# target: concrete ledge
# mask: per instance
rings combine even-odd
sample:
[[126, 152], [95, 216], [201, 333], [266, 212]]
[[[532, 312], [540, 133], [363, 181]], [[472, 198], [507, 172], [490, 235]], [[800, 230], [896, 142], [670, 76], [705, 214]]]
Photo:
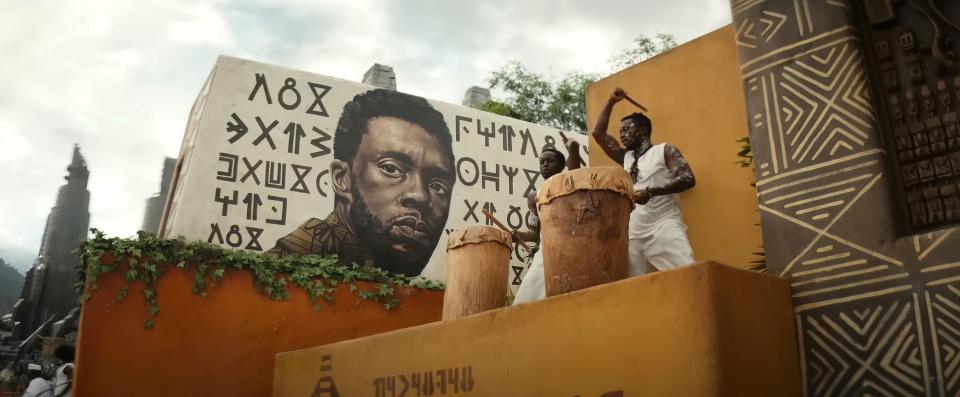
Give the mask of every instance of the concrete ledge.
[[273, 396], [326, 396], [335, 387], [339, 396], [608, 396], [800, 396], [800, 387], [794, 321], [788, 284], [783, 279], [705, 261], [690, 267], [619, 281], [532, 303], [468, 316], [454, 321], [428, 324], [373, 336], [276, 355]]

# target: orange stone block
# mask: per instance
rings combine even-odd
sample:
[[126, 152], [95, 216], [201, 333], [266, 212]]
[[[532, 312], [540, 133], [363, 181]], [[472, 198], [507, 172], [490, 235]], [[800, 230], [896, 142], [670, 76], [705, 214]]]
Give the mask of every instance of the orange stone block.
[[[193, 272], [173, 268], [158, 281], [157, 297], [160, 310], [154, 329], [144, 329], [147, 313], [142, 282], [132, 284], [125, 300], [114, 302], [123, 283], [122, 271], [101, 275], [98, 281], [99, 287], [84, 304], [78, 340], [77, 373], [74, 397], [136, 396], [140, 397], [181, 396], [265, 396], [270, 395], [273, 375], [273, 360], [276, 353], [365, 336], [440, 320], [442, 305], [442, 292], [409, 288], [398, 291], [400, 306], [388, 311], [378, 302], [362, 301], [343, 284], [334, 293], [334, 304], [323, 302], [320, 311], [315, 311], [304, 290], [290, 286], [288, 301], [275, 301], [255, 290], [253, 275], [247, 271], [228, 270], [220, 284], [207, 286], [208, 297], [204, 298], [192, 293]], [[358, 283], [359, 288], [373, 288], [369, 283]]]
[[276, 355], [273, 397], [314, 396], [579, 396], [584, 397], [647, 396], [799, 396], [801, 392], [793, 313], [788, 284], [780, 278], [707, 262], [684, 268], [632, 278], [552, 297], [542, 301], [490, 311], [447, 322], [428, 324], [389, 333]]

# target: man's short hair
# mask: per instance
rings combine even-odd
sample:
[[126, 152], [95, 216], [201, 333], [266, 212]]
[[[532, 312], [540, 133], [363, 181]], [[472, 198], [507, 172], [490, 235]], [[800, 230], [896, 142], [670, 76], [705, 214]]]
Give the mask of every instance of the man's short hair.
[[559, 159], [562, 164], [566, 164], [566, 159], [564, 154], [555, 148], [551, 146], [550, 146], [543, 148], [541, 155], [545, 154], [549, 152], [554, 153]]
[[54, 352], [54, 356], [65, 362], [73, 362], [75, 357], [75, 346], [69, 344], [58, 345]]
[[648, 133], [652, 133], [652, 122], [647, 116], [642, 113], [636, 112], [638, 113], [633, 113], [621, 119], [621, 121], [632, 120], [637, 126], [646, 128]]
[[375, 89], [357, 95], [349, 102], [344, 107], [335, 132], [334, 141], [334, 158], [348, 162], [352, 162], [358, 150], [363, 134], [367, 133], [369, 120], [380, 117], [394, 117], [418, 125], [440, 141], [452, 164], [453, 160], [452, 140], [449, 130], [442, 114], [431, 106], [425, 99], [391, 90]]

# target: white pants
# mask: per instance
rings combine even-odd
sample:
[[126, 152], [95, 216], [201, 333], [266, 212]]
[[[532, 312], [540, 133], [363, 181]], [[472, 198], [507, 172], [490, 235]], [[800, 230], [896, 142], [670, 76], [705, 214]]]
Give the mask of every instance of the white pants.
[[647, 236], [640, 238], [630, 238], [629, 243], [628, 255], [629, 269], [629, 276], [637, 276], [647, 274], [657, 270], [666, 270], [690, 265], [694, 262], [692, 250], [686, 234], [686, 228], [682, 220], [671, 217], [663, 220], [657, 227], [656, 231]]
[[514, 305], [529, 302], [541, 300], [545, 298], [544, 266], [543, 265], [544, 261], [542, 251], [542, 244], [540, 248], [535, 254], [531, 264], [527, 272], [523, 278], [520, 286], [513, 302]]
[[[663, 221], [655, 234], [642, 238], [630, 239], [628, 246], [629, 277], [647, 274], [657, 270], [666, 270], [689, 265], [694, 262], [692, 250], [686, 235], [686, 229], [681, 220], [671, 218]], [[536, 252], [532, 261], [531, 265], [523, 279], [513, 302], [514, 305], [541, 300], [545, 298], [545, 285], [543, 248], [541, 244], [541, 249]]]

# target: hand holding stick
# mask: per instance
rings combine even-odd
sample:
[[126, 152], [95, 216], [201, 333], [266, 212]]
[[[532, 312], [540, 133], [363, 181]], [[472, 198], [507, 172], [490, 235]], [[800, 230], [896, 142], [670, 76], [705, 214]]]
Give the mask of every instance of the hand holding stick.
[[[570, 142], [566, 135], [561, 131], [559, 134], [562, 140], [563, 144], [567, 147], [568, 151], [568, 155], [573, 155], [575, 154], [570, 152], [573, 150], [577, 150], [577, 148], [573, 148], [572, 150], [568, 142]], [[577, 152], [577, 157], [578, 161], [581, 166], [585, 166], [586, 165], [583, 159], [578, 154]]]
[[[482, 209], [482, 213], [484, 214], [486, 218], [495, 224], [496, 226], [512, 235], [512, 231], [503, 224], [497, 219], [491, 213], [485, 209]], [[529, 250], [531, 248], [527, 244], [522, 241], [517, 240], [518, 244]]]
[[642, 105], [637, 102], [629, 96], [628, 95], [624, 95], [624, 99], [625, 99], [634, 105], [638, 107], [641, 111], [645, 112], [649, 111]]

